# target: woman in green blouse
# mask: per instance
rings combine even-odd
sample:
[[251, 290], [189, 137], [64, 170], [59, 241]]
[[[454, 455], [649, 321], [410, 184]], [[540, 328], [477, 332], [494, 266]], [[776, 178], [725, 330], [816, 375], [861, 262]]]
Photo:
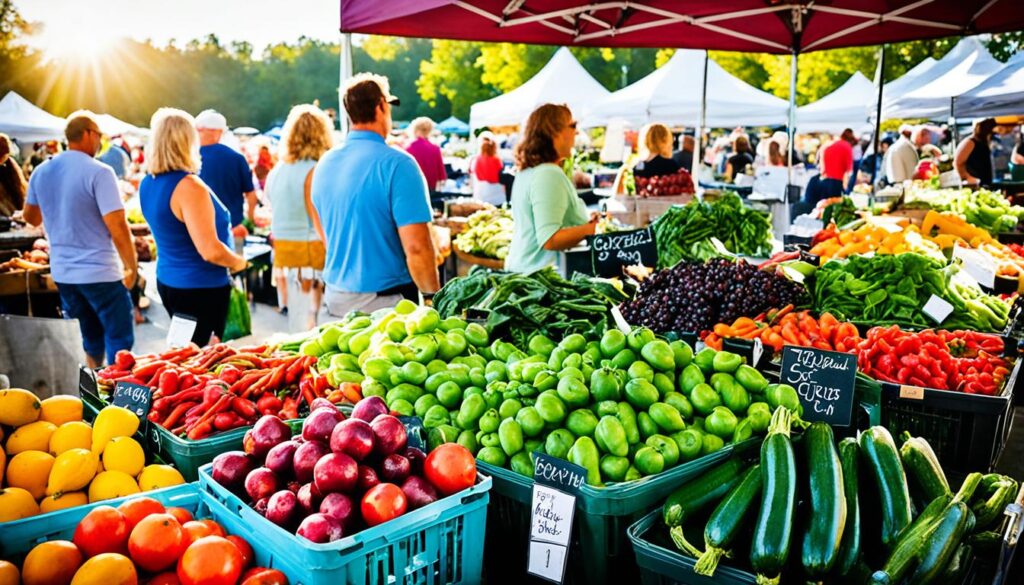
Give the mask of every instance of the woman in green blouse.
[[599, 216], [596, 212], [588, 215], [585, 205], [560, 165], [571, 154], [575, 139], [576, 124], [569, 109], [565, 105], [544, 104], [532, 112], [525, 125], [522, 141], [516, 149], [515, 158], [519, 170], [512, 188], [511, 202], [514, 228], [509, 254], [505, 261], [506, 270], [529, 273], [557, 263], [557, 251], [569, 249], [581, 242], [586, 236], [594, 234]]

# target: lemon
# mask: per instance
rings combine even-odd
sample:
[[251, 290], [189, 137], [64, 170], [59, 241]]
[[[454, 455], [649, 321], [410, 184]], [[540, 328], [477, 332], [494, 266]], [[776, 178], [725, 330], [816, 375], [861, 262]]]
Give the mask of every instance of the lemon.
[[88, 493], [90, 503], [136, 494], [140, 492], [139, 486], [131, 476], [121, 471], [104, 471], [96, 476], [89, 485]]
[[6, 449], [8, 455], [15, 455], [24, 451], [33, 450], [47, 452], [51, 436], [57, 429], [56, 425], [45, 421], [37, 421], [17, 428], [7, 440]]
[[4, 488], [0, 488], [0, 523], [21, 519], [39, 514], [39, 508], [36, 502], [28, 491], [24, 489], [15, 487], [8, 487]]
[[14, 388], [12, 389], [0, 390], [0, 425], [6, 425], [16, 427], [24, 425], [38, 420], [40, 413], [41, 405], [37, 396], [27, 390]]
[[89, 503], [88, 496], [83, 492], [68, 492], [61, 494], [56, 494], [44, 497], [39, 504], [41, 513], [46, 513], [55, 511], [84, 505]]
[[145, 455], [141, 445], [131, 437], [116, 437], [108, 443], [103, 452], [102, 463], [105, 470], [122, 471], [133, 477], [138, 476], [142, 470], [145, 463]]
[[64, 452], [57, 456], [50, 473], [48, 485], [46, 491], [46, 495], [51, 495], [80, 490], [86, 487], [96, 474], [99, 458], [89, 450], [75, 448]]
[[46, 399], [41, 402], [41, 407], [40, 420], [47, 421], [56, 425], [60, 426], [67, 422], [78, 421], [82, 420], [83, 407], [81, 399], [77, 397], [68, 395], [58, 395]]
[[142, 491], [146, 491], [183, 484], [186, 482], [178, 470], [168, 465], [162, 465], [154, 464], [145, 467], [138, 478], [139, 487]]
[[72, 448], [91, 449], [92, 433], [92, 428], [86, 423], [79, 421], [71, 421], [60, 425], [50, 438], [49, 451], [52, 455], [56, 456]]
[[107, 444], [112, 438], [133, 435], [139, 427], [139, 419], [132, 411], [118, 406], [108, 406], [99, 412], [93, 425], [92, 444], [91, 450], [97, 457], [101, 455]]
[[53, 456], [43, 451], [30, 450], [21, 452], [12, 458], [7, 470], [7, 484], [13, 487], [23, 488], [31, 493], [33, 498], [37, 500], [42, 498], [46, 492], [46, 485], [55, 460]]

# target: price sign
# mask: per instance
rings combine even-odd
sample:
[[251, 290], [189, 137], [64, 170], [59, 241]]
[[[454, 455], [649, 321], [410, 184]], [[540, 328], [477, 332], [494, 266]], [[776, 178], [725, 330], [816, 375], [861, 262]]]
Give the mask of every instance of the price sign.
[[138, 416], [140, 420], [146, 420], [151, 404], [151, 391], [149, 387], [142, 385], [123, 382], [116, 382], [111, 402], [112, 405], [123, 407], [133, 412]]
[[938, 324], [940, 324], [952, 313], [954, 309], [953, 305], [941, 298], [933, 294], [921, 310]]
[[855, 354], [792, 346], [787, 345], [783, 349], [783, 357], [780, 378], [782, 382], [791, 385], [796, 389], [804, 410], [803, 419], [812, 422], [819, 421], [838, 426], [850, 426], [852, 414], [856, 371], [856, 358]]
[[576, 497], [586, 478], [586, 471], [583, 467], [535, 451], [534, 484], [532, 496], [530, 540], [527, 571], [531, 574], [556, 583], [563, 582], [572, 529]]
[[179, 348], [188, 345], [192, 340], [197, 324], [196, 319], [179, 314], [177, 314], [172, 317], [170, 325], [168, 329], [166, 340], [167, 345], [172, 348]]
[[590, 238], [590, 244], [594, 274], [601, 277], [621, 276], [623, 267], [634, 265], [641, 265], [653, 267], [657, 265], [658, 255], [653, 232], [649, 227], [644, 229], [595, 235]]
[[962, 263], [960, 268], [965, 272], [979, 284], [990, 289], [995, 288], [995, 278], [997, 267], [991, 256], [982, 252], [962, 246], [954, 246], [952, 256], [955, 259], [960, 259]]

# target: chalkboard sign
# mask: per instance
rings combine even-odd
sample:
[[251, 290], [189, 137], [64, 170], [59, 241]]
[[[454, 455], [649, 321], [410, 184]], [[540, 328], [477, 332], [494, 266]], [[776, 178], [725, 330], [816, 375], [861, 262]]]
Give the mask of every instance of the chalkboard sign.
[[796, 389], [804, 409], [802, 419], [813, 422], [819, 421], [838, 426], [850, 426], [852, 413], [856, 372], [857, 367], [855, 354], [791, 346], [786, 345], [783, 349], [782, 369], [780, 376], [781, 382], [792, 386]]
[[595, 235], [589, 238], [594, 272], [595, 275], [604, 277], [621, 276], [623, 267], [638, 264], [651, 267], [657, 266], [658, 255], [653, 231], [649, 227], [643, 229]]
[[140, 420], [145, 420], [149, 412], [151, 404], [151, 390], [148, 386], [123, 382], [116, 382], [111, 402], [112, 405], [123, 407], [133, 412], [138, 416]]
[[563, 581], [573, 523], [576, 497], [586, 478], [586, 470], [582, 467], [561, 459], [534, 451], [534, 484], [532, 492], [531, 525], [527, 572], [557, 584]]
[[470, 323], [476, 323], [484, 326], [490, 314], [490, 312], [475, 308], [466, 308], [464, 316], [465, 320]]
[[671, 342], [672, 341], [680, 340], [685, 342], [692, 348], [694, 348], [699, 340], [697, 333], [684, 331], [682, 332], [670, 331], [665, 334], [666, 339]]

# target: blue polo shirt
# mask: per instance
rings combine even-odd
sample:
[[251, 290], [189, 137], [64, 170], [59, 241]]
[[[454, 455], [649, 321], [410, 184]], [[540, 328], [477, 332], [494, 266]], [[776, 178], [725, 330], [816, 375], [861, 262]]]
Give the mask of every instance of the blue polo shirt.
[[254, 190], [251, 170], [244, 156], [223, 144], [214, 144], [200, 147], [201, 165], [199, 176], [230, 212], [232, 227], [241, 224], [245, 217], [244, 211], [245, 205], [244, 194]]
[[319, 161], [312, 178], [311, 197], [320, 217], [327, 240], [326, 260], [323, 275], [326, 284], [344, 292], [359, 293], [375, 293], [413, 282], [397, 230], [401, 226], [432, 221], [432, 213], [425, 179], [416, 162], [409, 154], [388, 146], [380, 135], [370, 131], [353, 131], [348, 134], [345, 144], [326, 153]]

